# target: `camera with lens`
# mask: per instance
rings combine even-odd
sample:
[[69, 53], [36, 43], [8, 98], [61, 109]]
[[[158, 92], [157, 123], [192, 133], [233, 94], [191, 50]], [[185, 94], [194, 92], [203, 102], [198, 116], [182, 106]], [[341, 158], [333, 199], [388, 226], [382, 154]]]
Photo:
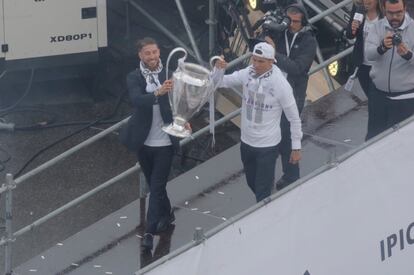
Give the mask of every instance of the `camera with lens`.
[[397, 32], [393, 34], [392, 39], [392, 45], [397, 46], [402, 43], [402, 35], [399, 33]]
[[277, 9], [268, 13], [267, 13], [263, 19], [262, 27], [264, 34], [265, 35], [266, 35], [271, 32], [282, 32], [286, 30], [289, 26], [291, 22], [290, 18], [280, 9]]
[[286, 30], [290, 26], [291, 22], [290, 18], [287, 16], [282, 8], [277, 8], [272, 11], [268, 11], [265, 15], [252, 26], [252, 29], [255, 30], [261, 27], [262, 31], [254, 38], [249, 39], [249, 46], [250, 50], [253, 50], [254, 45], [260, 42], [265, 41], [265, 37], [270, 35], [273, 32], [282, 32]]

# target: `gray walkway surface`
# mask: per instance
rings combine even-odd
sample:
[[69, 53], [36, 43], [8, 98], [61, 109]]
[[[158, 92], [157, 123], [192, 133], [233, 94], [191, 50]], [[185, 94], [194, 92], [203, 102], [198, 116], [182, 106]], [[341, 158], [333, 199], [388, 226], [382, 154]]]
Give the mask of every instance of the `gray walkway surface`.
[[[239, 145], [237, 144], [219, 155], [172, 180], [168, 185], [171, 200], [176, 209], [176, 226], [168, 233], [155, 238], [155, 250], [151, 253], [140, 253], [140, 242], [142, 234], [142, 226], [139, 226], [139, 202], [135, 201], [67, 239], [57, 242], [54, 246], [16, 268], [16, 274], [131, 274], [144, 266], [191, 241], [196, 227], [201, 227], [207, 231], [254, 204], [254, 197], [246, 185], [239, 154]], [[328, 163], [334, 164], [336, 157], [363, 143], [366, 131], [367, 109], [362, 103], [363, 99], [357, 88], [356, 94], [338, 90], [306, 108], [303, 115], [305, 138], [303, 145], [303, 159], [301, 163], [301, 172], [303, 176]], [[278, 163], [276, 178], [281, 175], [280, 161]]]

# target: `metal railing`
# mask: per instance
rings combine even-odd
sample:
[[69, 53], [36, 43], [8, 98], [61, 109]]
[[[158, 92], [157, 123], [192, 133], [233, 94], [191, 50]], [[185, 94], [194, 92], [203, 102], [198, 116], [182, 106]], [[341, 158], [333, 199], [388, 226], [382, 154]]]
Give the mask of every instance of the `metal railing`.
[[[0, 186], [0, 195], [5, 193], [5, 227], [6, 235], [0, 239], [0, 247], [5, 246], [5, 275], [12, 275], [12, 245], [16, 238], [40, 225], [66, 210], [78, 204], [105, 188], [132, 174], [140, 171], [139, 163], [95, 188], [89, 191], [24, 227], [13, 233], [13, 226], [12, 204], [13, 190], [32, 177], [38, 174], [46, 169], [51, 167], [83, 148], [90, 145], [120, 128], [130, 119], [126, 118], [92, 137], [84, 141], [52, 159], [23, 175], [15, 179], [12, 174], [6, 174], [6, 182]], [[328, 59], [310, 70], [309, 74], [312, 74], [326, 67], [332, 62], [345, 56], [351, 52], [353, 48], [348, 49]], [[186, 138], [180, 141], [181, 147], [194, 139], [208, 132], [210, 128], [208, 125]], [[214, 126], [218, 126], [241, 114], [241, 107], [214, 122]], [[228, 70], [243, 62], [251, 56], [251, 53], [246, 53], [229, 63]], [[180, 41], [165, 28], [157, 22], [156, 26], [160, 28], [164, 33], [179, 45], [184, 46], [186, 45]], [[138, 9], [143, 13], [150, 17], [148, 13], [132, 1], [126, 1]], [[145, 195], [141, 191], [140, 198], [145, 200]], [[140, 191], [143, 186], [140, 181]], [[189, 52], [196, 56], [190, 49]], [[151, 17], [151, 21], [157, 20]]]

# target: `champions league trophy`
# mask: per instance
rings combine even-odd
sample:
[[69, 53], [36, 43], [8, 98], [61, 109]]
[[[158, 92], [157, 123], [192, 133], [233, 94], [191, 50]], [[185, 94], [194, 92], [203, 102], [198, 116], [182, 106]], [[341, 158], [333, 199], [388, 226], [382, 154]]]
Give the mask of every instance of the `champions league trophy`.
[[[172, 50], [167, 59], [166, 68], [167, 75], [166, 79], [168, 79], [168, 69], [170, 58], [177, 52], [184, 52], [184, 57], [178, 59], [178, 67], [172, 76], [173, 84], [173, 89], [169, 93], [169, 100], [171, 105], [173, 117], [173, 121], [170, 125], [162, 127], [163, 131], [171, 135], [183, 138], [187, 137], [191, 135], [191, 131], [185, 128], [185, 125], [192, 116], [201, 109], [201, 108], [208, 100], [215, 89], [215, 85], [210, 77], [210, 71], [202, 66], [197, 64], [184, 62], [187, 56], [187, 51], [183, 48], [179, 47]], [[213, 61], [222, 57], [215, 56], [210, 59], [210, 67]]]

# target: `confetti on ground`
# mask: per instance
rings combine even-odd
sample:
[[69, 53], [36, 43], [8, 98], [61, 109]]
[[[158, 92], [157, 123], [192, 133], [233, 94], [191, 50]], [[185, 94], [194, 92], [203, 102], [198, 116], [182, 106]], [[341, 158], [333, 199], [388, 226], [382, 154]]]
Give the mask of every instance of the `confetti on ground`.
[[117, 226], [120, 227], [121, 227], [121, 224], [120, 223], [116, 223]]
[[142, 239], [143, 237], [140, 235], [136, 235], [137, 237]]
[[79, 266], [79, 264], [73, 263], [70, 265], [75, 266]]
[[127, 216], [121, 216], [120, 219], [127, 219]]
[[100, 265], [94, 265], [94, 268], [99, 268], [103, 266]]
[[222, 220], [226, 221], [227, 219], [224, 217], [222, 217]]
[[187, 201], [185, 201], [185, 205], [188, 205], [190, 203]]
[[42, 255], [41, 258], [44, 259], [45, 259], [45, 256]]
[[194, 177], [198, 180], [199, 180], [199, 177], [197, 176]]
[[224, 195], [224, 192], [218, 191], [217, 193], [221, 195]]
[[110, 272], [105, 272], [105, 274], [109, 274], [109, 275], [114, 273]]
[[37, 272], [37, 269], [30, 269], [29, 272]]
[[352, 140], [350, 139], [345, 139], [344, 142], [350, 142]]
[[191, 208], [192, 211], [197, 211], [199, 209], [197, 208]]
[[58, 243], [55, 245], [59, 246], [63, 246], [63, 243]]
[[31, 210], [29, 214], [32, 215], [34, 214]]
[[202, 213], [207, 214], [211, 213], [211, 211], [205, 211]]

